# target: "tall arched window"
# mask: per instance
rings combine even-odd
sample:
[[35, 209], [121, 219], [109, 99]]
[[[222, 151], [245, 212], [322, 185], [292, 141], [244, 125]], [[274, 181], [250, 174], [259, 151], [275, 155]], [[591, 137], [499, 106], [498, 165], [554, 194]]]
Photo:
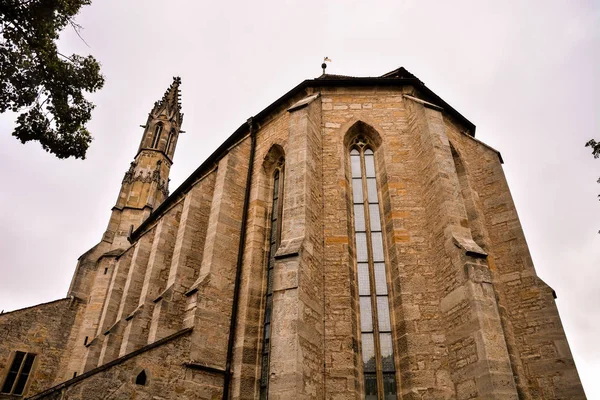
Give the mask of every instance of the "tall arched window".
[[273, 174], [273, 182], [272, 209], [270, 221], [269, 248], [267, 256], [267, 286], [265, 296], [265, 308], [263, 328], [263, 346], [261, 364], [260, 393], [260, 400], [266, 400], [268, 397], [268, 390], [270, 363], [270, 348], [271, 326], [271, 320], [273, 305], [273, 272], [275, 260], [275, 255], [280, 242], [281, 221], [283, 196], [283, 158], [280, 158]]
[[168, 154], [169, 154], [170, 148], [172, 144], [175, 133], [175, 129], [171, 129], [168, 138], [165, 148], [165, 153]]
[[162, 123], [158, 123], [155, 127], [151, 148], [157, 148], [159, 140], [161, 135], [162, 129], [163, 128]]
[[396, 381], [389, 305], [387, 276], [386, 272], [382, 230], [374, 158], [374, 153], [366, 139], [359, 137], [352, 144], [350, 155], [352, 178], [353, 204], [359, 300], [365, 400], [396, 399]]

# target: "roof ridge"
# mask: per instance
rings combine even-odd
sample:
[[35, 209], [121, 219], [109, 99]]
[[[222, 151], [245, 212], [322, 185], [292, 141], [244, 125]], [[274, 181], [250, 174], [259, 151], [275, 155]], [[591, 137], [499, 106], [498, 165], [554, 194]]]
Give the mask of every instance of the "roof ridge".
[[323, 74], [317, 78], [315, 79], [332, 79], [330, 78], [337, 79], [352, 78], [352, 79], [356, 78], [360, 78], [361, 77], [345, 75], [335, 74]]

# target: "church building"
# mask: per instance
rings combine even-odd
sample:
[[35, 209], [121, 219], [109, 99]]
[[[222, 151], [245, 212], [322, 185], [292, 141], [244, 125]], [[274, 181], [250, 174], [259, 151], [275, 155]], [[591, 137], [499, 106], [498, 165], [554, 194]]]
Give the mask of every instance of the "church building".
[[149, 113], [134, 160], [126, 170], [105, 232], [96, 245], [80, 256], [67, 297], [0, 315], [0, 399], [92, 400], [111, 399], [169, 400], [174, 399], [333, 399], [404, 400], [431, 399], [586, 399], [554, 301], [555, 293], [536, 273], [504, 174], [500, 152], [475, 138], [475, 125], [402, 67], [378, 77], [355, 77], [327, 74], [304, 81], [244, 123], [171, 194], [167, 184], [183, 122], [178, 77]]

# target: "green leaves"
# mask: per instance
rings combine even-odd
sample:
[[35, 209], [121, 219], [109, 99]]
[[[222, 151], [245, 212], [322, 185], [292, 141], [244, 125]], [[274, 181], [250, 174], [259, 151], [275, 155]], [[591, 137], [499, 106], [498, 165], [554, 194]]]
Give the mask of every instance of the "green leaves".
[[30, 141], [39, 141], [43, 148], [60, 158], [76, 157], [84, 159], [92, 137], [85, 125], [90, 119], [94, 105], [85, 99], [84, 92], [93, 92], [103, 87], [104, 79], [100, 72], [100, 64], [90, 55], [86, 57], [78, 55], [66, 56], [58, 52], [55, 42], [58, 38], [61, 30], [69, 24], [77, 31], [79, 27], [72, 19], [83, 5], [91, 4], [90, 0], [0, 0], [0, 112], [11, 111], [20, 113], [13, 135], [23, 143]]
[[588, 141], [585, 146], [588, 147], [592, 147], [592, 154], [594, 157], [595, 158], [599, 158], [600, 156], [600, 143], [593, 139], [592, 139]]
[[[591, 139], [584, 145], [587, 147], [591, 147], [592, 149], [592, 154], [596, 159], [600, 157], [600, 143], [593, 139]], [[600, 177], [596, 182], [600, 183]], [[599, 199], [600, 201], [600, 195], [598, 195]]]

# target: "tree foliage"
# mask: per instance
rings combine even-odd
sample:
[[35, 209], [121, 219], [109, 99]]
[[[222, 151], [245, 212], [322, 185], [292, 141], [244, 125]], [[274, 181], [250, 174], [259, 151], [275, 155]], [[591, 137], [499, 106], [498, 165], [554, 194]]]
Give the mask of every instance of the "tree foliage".
[[65, 27], [70, 26], [79, 34], [81, 27], [72, 20], [82, 6], [91, 4], [91, 0], [0, 0], [0, 114], [7, 111], [20, 112], [16, 121], [16, 126], [12, 134], [23, 143], [30, 141], [39, 141], [44, 149], [61, 158], [84, 158], [92, 138], [85, 125], [90, 119], [94, 105], [84, 98], [84, 92], [93, 92], [101, 88], [104, 83], [99, 64], [90, 54], [86, 57], [74, 54], [69, 57], [58, 52], [56, 43], [60, 33]]
[[[591, 147], [592, 149], [592, 154], [596, 159], [600, 157], [600, 143], [593, 139], [592, 139], [587, 142], [585, 146], [587, 147]], [[600, 177], [597, 182], [600, 183]], [[598, 197], [600, 198], [600, 194]]]
[[591, 147], [592, 149], [592, 154], [594, 157], [595, 158], [599, 158], [600, 156], [600, 143], [593, 139], [592, 139], [588, 141], [585, 146], [587, 147]]

